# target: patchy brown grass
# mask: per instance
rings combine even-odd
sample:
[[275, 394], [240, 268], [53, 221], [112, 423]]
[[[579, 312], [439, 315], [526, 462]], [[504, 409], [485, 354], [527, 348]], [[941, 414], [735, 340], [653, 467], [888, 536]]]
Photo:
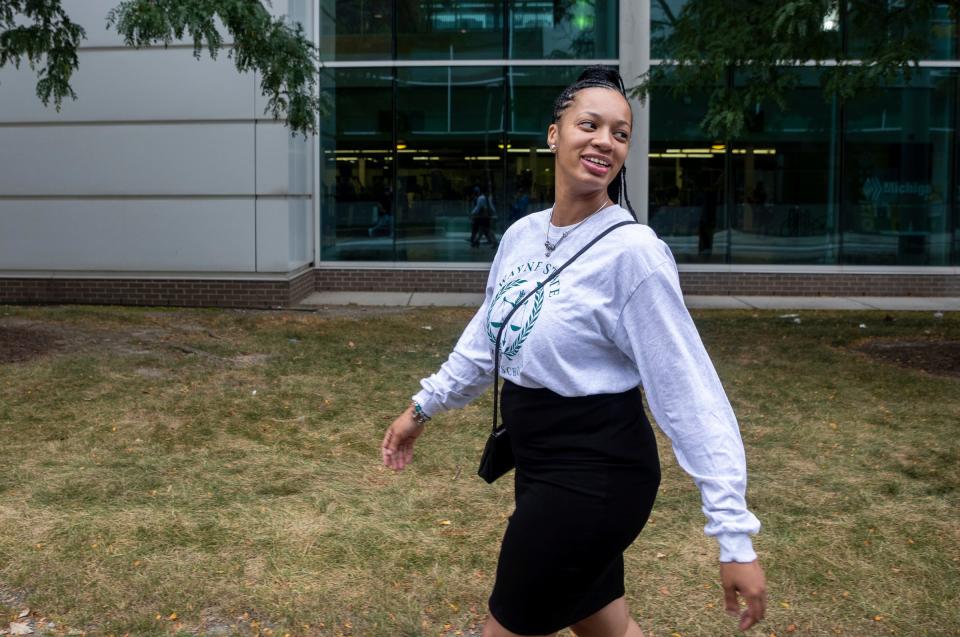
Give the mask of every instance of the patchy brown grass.
[[[489, 395], [464, 409], [433, 419], [409, 470], [395, 474], [379, 465], [378, 447], [384, 429], [426, 375], [442, 362], [472, 312], [458, 309], [313, 313], [110, 308], [0, 306], [0, 332], [14, 328], [52, 335], [55, 345], [28, 359], [0, 364], [0, 427], [6, 467], [0, 474], [0, 605], [13, 621], [23, 605], [61, 625], [100, 635], [234, 634], [395, 636], [475, 634], [485, 616], [499, 542], [513, 504], [511, 476], [489, 487], [474, 475], [488, 425]], [[960, 380], [874, 360], [855, 350], [862, 339], [960, 342], [960, 319], [902, 312], [883, 322], [878, 313], [804, 312], [800, 325], [780, 319], [772, 312], [700, 311], [694, 315], [740, 420], [750, 471], [748, 500], [765, 526], [754, 541], [770, 582], [770, 613], [755, 635], [946, 635], [959, 633], [960, 519], [958, 515]], [[626, 554], [628, 602], [647, 635], [711, 636], [735, 633], [722, 608], [714, 542], [703, 535], [698, 493], [659, 436], [664, 479], [651, 522]]]
[[937, 375], [960, 377], [960, 341], [949, 341], [933, 339], [901, 338], [893, 338], [877, 339], [865, 339], [854, 346], [856, 350], [874, 358], [909, 368], [921, 370], [930, 374]]

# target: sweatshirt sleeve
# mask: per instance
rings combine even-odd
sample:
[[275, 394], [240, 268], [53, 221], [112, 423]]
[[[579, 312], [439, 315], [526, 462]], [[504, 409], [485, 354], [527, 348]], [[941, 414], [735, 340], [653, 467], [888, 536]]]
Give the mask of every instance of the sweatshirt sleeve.
[[668, 249], [669, 256], [638, 285], [624, 306], [614, 333], [614, 342], [637, 366], [650, 408], [658, 425], [669, 438], [678, 463], [693, 479], [701, 494], [702, 509], [707, 519], [705, 533], [718, 539], [720, 550], [720, 562], [750, 562], [757, 558], [749, 535], [759, 532], [761, 522], [746, 508], [745, 495], [747, 476], [744, 450], [736, 418], [713, 365], [683, 301], [676, 264]]
[[504, 248], [502, 243], [493, 261], [487, 283], [484, 301], [463, 332], [448, 358], [438, 371], [420, 382], [422, 389], [412, 397], [422, 408], [427, 415], [432, 416], [453, 409], [462, 407], [483, 393], [493, 380], [493, 348], [487, 334], [485, 322], [489, 304], [493, 298], [500, 256]]

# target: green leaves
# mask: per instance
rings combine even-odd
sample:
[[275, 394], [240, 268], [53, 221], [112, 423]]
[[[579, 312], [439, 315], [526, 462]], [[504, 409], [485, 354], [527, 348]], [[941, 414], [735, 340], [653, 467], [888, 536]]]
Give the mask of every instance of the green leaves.
[[[810, 66], [822, 70], [822, 85], [825, 99], [846, 99], [900, 78], [910, 81], [911, 69], [928, 51], [930, 21], [938, 3], [931, 0], [892, 2], [885, 0], [848, 0], [842, 4], [837, 0], [744, 1], [740, 0], [689, 0], [672, 21], [670, 34], [656, 43], [667, 59], [639, 78], [640, 83], [629, 92], [643, 101], [653, 86], [667, 87], [676, 98], [707, 90], [709, 96], [707, 112], [699, 125], [712, 138], [723, 141], [741, 136], [748, 126], [750, 113], [772, 104], [785, 109], [787, 95], [798, 83], [796, 67]], [[844, 47], [840, 29], [856, 34], [855, 47]], [[956, 19], [958, 1], [949, 2], [951, 17]]]
[[[199, 59], [205, 49], [213, 59], [224, 47], [240, 72], [255, 71], [260, 78], [261, 89], [267, 100], [266, 112], [279, 119], [284, 118], [292, 133], [316, 134], [316, 119], [323, 106], [316, 93], [316, 74], [319, 61], [315, 47], [304, 35], [302, 26], [273, 17], [260, 0], [125, 0], [107, 14], [107, 26], [116, 28], [126, 45], [138, 48], [158, 44], [168, 46], [176, 40], [192, 38], [195, 56]], [[71, 21], [61, 7], [61, 0], [0, 0], [0, 68], [11, 62], [18, 68], [25, 59], [38, 74], [37, 95], [47, 106], [51, 98], [59, 111], [64, 96], [77, 97], [70, 85], [72, 74], [78, 67], [77, 49], [86, 35], [84, 29]], [[225, 47], [221, 27], [232, 36], [233, 46]]]
[[224, 45], [217, 27], [218, 19], [233, 37], [234, 45], [227, 50], [240, 72], [255, 71], [259, 74], [261, 90], [267, 98], [267, 111], [277, 118], [285, 117], [291, 131], [305, 135], [316, 133], [316, 118], [322, 107], [316, 92], [316, 73], [318, 58], [314, 45], [307, 40], [299, 23], [289, 25], [283, 19], [273, 17], [259, 0], [125, 0], [107, 15], [108, 26], [114, 26], [129, 46], [140, 47], [158, 43], [168, 44], [186, 36], [193, 40], [195, 57], [199, 58], [205, 47], [213, 59]]
[[18, 69], [24, 60], [37, 72], [38, 80], [36, 91], [39, 98], [46, 107], [52, 99], [58, 112], [65, 96], [76, 99], [76, 95], [68, 82], [78, 65], [76, 51], [79, 44], [86, 36], [84, 29], [71, 21], [62, 9], [60, 0], [1, 0], [0, 5], [0, 68], [11, 62]]

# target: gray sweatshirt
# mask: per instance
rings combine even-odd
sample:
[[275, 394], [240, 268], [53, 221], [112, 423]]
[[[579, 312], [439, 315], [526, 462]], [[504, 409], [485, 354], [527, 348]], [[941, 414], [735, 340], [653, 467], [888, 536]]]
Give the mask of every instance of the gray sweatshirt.
[[[668, 246], [646, 225], [635, 224], [616, 229], [601, 240], [519, 308], [512, 317], [501, 342], [500, 376], [524, 387], [548, 389], [566, 397], [620, 392], [642, 385], [656, 423], [669, 438], [679, 465], [690, 475], [701, 492], [702, 509], [707, 519], [705, 533], [719, 541], [720, 561], [750, 562], [756, 558], [749, 535], [759, 532], [761, 522], [745, 507], [746, 465], [738, 423], [717, 374], [683, 301], [675, 260]], [[422, 389], [413, 397], [429, 416], [463, 406], [484, 392], [493, 380], [493, 344], [504, 317], [523, 296], [606, 227], [632, 216], [615, 204], [590, 217], [563, 239], [549, 258], [543, 247], [551, 210], [531, 214], [514, 223], [503, 235], [488, 277], [485, 300], [464, 331], [446, 362], [431, 376], [421, 381]], [[566, 228], [550, 227], [551, 241], [555, 243]]]

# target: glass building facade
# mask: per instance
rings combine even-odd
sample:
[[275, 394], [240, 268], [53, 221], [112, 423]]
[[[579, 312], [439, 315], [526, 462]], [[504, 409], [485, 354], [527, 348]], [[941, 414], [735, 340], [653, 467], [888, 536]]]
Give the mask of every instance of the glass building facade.
[[[620, 37], [625, 12], [637, 13], [633, 0], [500, 1], [390, 0], [320, 0], [321, 91], [330, 108], [320, 123], [320, 257], [322, 262], [447, 263], [487, 263], [494, 253], [487, 244], [471, 245], [471, 212], [480, 191], [492, 202], [494, 238], [521, 216], [553, 204], [553, 160], [544, 140], [554, 98], [588, 64], [601, 63], [626, 69], [639, 57], [664, 65], [662, 43], [685, 0], [652, 0], [640, 14], [646, 17], [642, 38]], [[698, 127], [706, 108], [706, 94], [675, 100], [664, 87], [654, 90], [645, 107], [635, 106], [635, 140], [644, 139], [646, 162], [631, 167], [630, 192], [639, 214], [670, 246], [680, 263], [804, 266], [960, 266], [960, 232], [957, 117], [960, 104], [958, 29], [945, 4], [928, 24], [918, 26], [929, 44], [928, 57], [909, 82], [899, 81], [844, 104], [824, 98], [817, 69], [796, 67], [798, 86], [788, 97], [788, 108], [756, 106], [744, 136], [727, 144], [708, 138]], [[851, 57], [861, 48], [864, 22], [847, 14], [826, 25]], [[729, 82], [745, 81], [734, 73]]]
[[330, 108], [321, 122], [321, 260], [328, 261], [489, 263], [494, 251], [484, 242], [478, 247], [471, 246], [471, 213], [480, 191], [493, 206], [492, 233], [494, 240], [518, 217], [550, 206], [553, 198], [553, 156], [546, 147], [545, 134], [554, 97], [579, 74], [584, 65], [597, 61], [616, 64], [618, 53], [618, 4], [615, 0], [555, 1], [384, 1], [322, 0], [320, 22], [321, 90]]

